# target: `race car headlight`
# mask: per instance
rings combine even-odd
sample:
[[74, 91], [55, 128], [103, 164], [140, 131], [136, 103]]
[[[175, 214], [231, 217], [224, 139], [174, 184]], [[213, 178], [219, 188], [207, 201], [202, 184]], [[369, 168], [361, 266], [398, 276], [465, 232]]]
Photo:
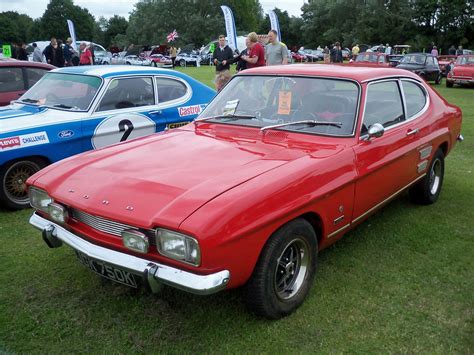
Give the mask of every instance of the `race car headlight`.
[[33, 187], [29, 187], [29, 193], [30, 203], [33, 208], [40, 210], [44, 212], [49, 213], [49, 204], [53, 201], [51, 197], [49, 196], [47, 192], [41, 189]]
[[157, 229], [156, 239], [157, 248], [159, 253], [170, 258], [191, 264], [197, 266], [200, 264], [200, 251], [198, 242], [193, 238], [179, 233], [164, 229]]

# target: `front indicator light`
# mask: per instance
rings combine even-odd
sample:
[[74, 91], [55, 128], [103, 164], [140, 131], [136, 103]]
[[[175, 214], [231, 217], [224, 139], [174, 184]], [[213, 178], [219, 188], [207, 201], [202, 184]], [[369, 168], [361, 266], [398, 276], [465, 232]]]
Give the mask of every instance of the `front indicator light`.
[[159, 253], [170, 258], [197, 266], [200, 264], [200, 252], [199, 245], [196, 239], [179, 233], [164, 229], [157, 229], [157, 238], [156, 242]]
[[137, 230], [129, 229], [130, 230], [125, 230], [121, 232], [122, 239], [124, 246], [131, 250], [142, 253], [147, 253], [149, 248], [149, 244], [148, 237], [143, 233]]
[[29, 193], [30, 203], [33, 208], [40, 210], [44, 212], [49, 213], [49, 207], [48, 209], [49, 204], [53, 201], [51, 197], [49, 196], [47, 192], [41, 189], [33, 187], [30, 187], [28, 193]]
[[57, 222], [63, 224], [65, 224], [69, 218], [67, 210], [65, 207], [57, 203], [51, 202], [48, 206], [49, 214], [51, 218], [52, 219]]

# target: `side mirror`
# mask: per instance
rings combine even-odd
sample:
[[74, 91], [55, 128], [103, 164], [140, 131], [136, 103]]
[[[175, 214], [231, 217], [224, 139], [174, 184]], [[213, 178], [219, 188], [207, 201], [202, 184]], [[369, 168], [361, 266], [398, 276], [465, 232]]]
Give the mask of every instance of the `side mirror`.
[[369, 139], [372, 138], [378, 138], [384, 135], [384, 128], [382, 124], [378, 123], [374, 123], [376, 124], [371, 125], [368, 130], [368, 135]]

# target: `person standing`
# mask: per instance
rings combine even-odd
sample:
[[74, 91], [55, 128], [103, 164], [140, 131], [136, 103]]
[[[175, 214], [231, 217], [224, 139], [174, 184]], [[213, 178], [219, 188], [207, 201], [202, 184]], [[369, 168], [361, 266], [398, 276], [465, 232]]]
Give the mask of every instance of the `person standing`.
[[339, 42], [336, 42], [332, 50], [331, 51], [331, 62], [334, 63], [343, 63], [343, 61], [342, 50]]
[[267, 66], [272, 65], [288, 64], [288, 50], [286, 45], [276, 39], [278, 35], [276, 31], [272, 29], [268, 34], [268, 43], [265, 47], [265, 58]]
[[448, 54], [451, 55], [456, 55], [456, 49], [454, 45], [451, 45], [451, 46], [448, 51]]
[[265, 51], [262, 45], [258, 42], [258, 38], [256, 32], [252, 32], [248, 34], [248, 38], [250, 42], [250, 48], [247, 55], [241, 58], [247, 62], [247, 68], [252, 68], [256, 67], [265, 66]]
[[460, 45], [459, 45], [457, 50], [456, 51], [456, 55], [463, 55], [463, 47]]
[[328, 46], [324, 46], [326, 47], [323, 50], [323, 56], [324, 62], [325, 64], [329, 64], [330, 62], [330, 51]]
[[26, 47], [25, 43], [21, 42], [19, 46], [17, 52], [17, 59], [19, 60], [28, 61], [28, 56], [26, 51]]
[[433, 46], [432, 50], [431, 51], [431, 55], [437, 58], [439, 54], [437, 47], [438, 46]]
[[80, 45], [80, 60], [79, 65], [93, 65], [93, 59], [91, 51], [90, 51], [85, 42], [82, 42]]
[[169, 51], [170, 52], [170, 56], [172, 63], [172, 67], [174, 70], [175, 65], [175, 61], [177, 56], [177, 51], [176, 47], [172, 46]]
[[52, 37], [50, 43], [45, 49], [43, 53], [46, 58], [47, 63], [53, 65], [57, 67], [63, 67], [64, 65], [64, 59], [63, 52], [62, 48], [58, 45], [56, 38]]
[[352, 48], [351, 53], [352, 51], [352, 59], [355, 60], [357, 56], [360, 52], [360, 49], [358, 44], [354, 44], [356, 45]]
[[37, 45], [37, 43], [33, 43], [32, 45], [34, 49], [33, 54], [33, 61], [36, 62], [43, 62], [43, 55], [40, 49]]
[[387, 55], [391, 55], [392, 53], [392, 48], [387, 42], [385, 49], [385, 54]]
[[220, 35], [218, 40], [219, 44], [215, 49], [213, 55], [213, 62], [216, 67], [216, 73], [222, 72], [230, 69], [230, 65], [234, 57], [232, 49], [226, 44], [226, 40], [224, 35]]
[[73, 65], [72, 60], [74, 54], [74, 50], [71, 45], [72, 41], [71, 37], [67, 38], [66, 43], [63, 48], [63, 54], [65, 62], [65, 66], [71, 66]]

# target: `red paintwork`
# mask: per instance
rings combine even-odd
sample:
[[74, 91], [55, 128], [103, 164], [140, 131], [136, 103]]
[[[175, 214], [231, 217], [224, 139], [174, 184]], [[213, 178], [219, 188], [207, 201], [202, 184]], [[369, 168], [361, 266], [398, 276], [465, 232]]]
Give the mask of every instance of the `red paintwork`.
[[446, 69], [446, 66], [453, 61], [456, 61], [457, 55], [441, 55], [439, 56], [438, 57], [438, 61], [440, 68], [440, 70], [444, 73]]
[[[17, 60], [2, 60], [0, 63], [0, 74], [3, 68], [40, 68], [48, 70], [48, 71], [57, 68], [49, 64], [34, 62], [25, 61]], [[9, 104], [13, 100], [17, 99], [26, 92], [26, 88], [21, 90], [10, 91], [4, 92], [0, 92], [0, 106], [4, 106]], [[24, 70], [23, 73], [24, 76]]]
[[459, 55], [455, 63], [452, 71], [448, 73], [447, 78], [449, 82], [461, 84], [469, 84], [474, 85], [474, 64], [461, 64], [469, 60], [470, 63], [474, 62], [474, 55]]
[[[358, 132], [354, 137], [338, 138], [275, 130], [262, 134], [257, 128], [202, 122], [73, 157], [47, 167], [29, 179], [28, 184], [45, 189], [55, 200], [93, 214], [143, 228], [165, 227], [193, 236], [199, 241], [202, 257], [201, 266], [195, 267], [176, 262], [150, 251], [147, 258], [200, 274], [228, 269], [232, 275], [228, 288], [240, 286], [247, 281], [268, 238], [285, 223], [300, 216], [308, 218], [317, 227], [320, 250], [328, 246], [365, 218], [356, 219], [418, 177], [419, 150], [433, 144], [432, 155], [441, 146], [447, 155], [455, 143], [461, 127], [461, 110], [450, 105], [416, 75], [400, 69], [355, 67], [340, 65], [289, 65], [276, 67], [264, 67], [246, 70], [239, 75], [296, 75], [349, 78], [359, 83], [362, 91], [356, 132], [360, 131], [368, 80], [402, 76], [417, 80], [429, 93], [430, 105], [427, 111], [418, 118], [388, 131], [384, 136], [368, 141], [360, 141]], [[68, 227], [94, 242], [127, 253], [134, 254], [122, 246], [120, 238], [99, 233], [78, 222], [72, 222]], [[420, 129], [417, 135], [406, 135], [409, 129]], [[345, 218], [336, 226], [333, 221], [342, 214]], [[104, 199], [110, 200], [110, 205], [101, 204]], [[125, 209], [130, 205], [134, 207], [133, 212]], [[85, 194], [90, 195], [89, 199], [80, 198]]]
[[[375, 52], [364, 52], [357, 55], [356, 60], [349, 63], [346, 65], [356, 66], [379, 67], [390, 67], [389, 57], [387, 54]], [[375, 62], [374, 60], [375, 57]]]
[[155, 63], [164, 64], [172, 64], [172, 62], [170, 58], [162, 55], [163, 56], [158, 56], [148, 55], [150, 56], [145, 56], [145, 58]]

